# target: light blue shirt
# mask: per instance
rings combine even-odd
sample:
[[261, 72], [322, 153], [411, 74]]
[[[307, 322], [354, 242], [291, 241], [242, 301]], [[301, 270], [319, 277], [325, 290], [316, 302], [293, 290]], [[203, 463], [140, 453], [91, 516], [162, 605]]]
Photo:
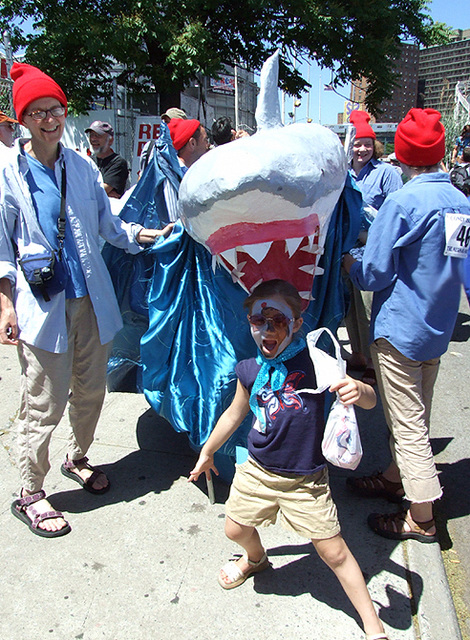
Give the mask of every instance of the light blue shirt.
[[[54, 170], [42, 164], [25, 151], [24, 153], [30, 169], [26, 175], [39, 223], [49, 243], [57, 253], [59, 248], [58, 231], [58, 219], [60, 215], [62, 194], [57, 183]], [[77, 250], [73, 237], [66, 225], [62, 254], [68, 268], [69, 275], [66, 286], [66, 298], [74, 298], [86, 296], [88, 293]]]
[[400, 189], [387, 197], [370, 228], [368, 240], [362, 262], [353, 263], [350, 273], [351, 280], [360, 289], [374, 291], [371, 319], [371, 341], [383, 337], [404, 355], [412, 360], [423, 361], [441, 356], [446, 350], [453, 330], [459, 307], [464, 259], [444, 256], [445, 238], [445, 211], [450, 209], [470, 216], [470, 208], [467, 198], [453, 187], [447, 173], [428, 173], [415, 177]]
[[[27, 140], [16, 140], [16, 147], [0, 171], [0, 278], [8, 278], [14, 286], [14, 299], [19, 329], [19, 338], [25, 342], [51, 352], [62, 353], [67, 351], [68, 345], [65, 310], [65, 291], [51, 297], [50, 303], [34, 296], [17, 263], [16, 246], [20, 255], [43, 253], [51, 248], [38, 222], [27, 180], [28, 162], [19, 149]], [[108, 343], [122, 326], [122, 320], [109, 273], [100, 253], [99, 244], [100, 235], [111, 244], [135, 254], [144, 249], [135, 238], [143, 226], [132, 223], [126, 223], [111, 213], [108, 197], [103, 187], [100, 172], [91, 160], [61, 145], [59, 157], [55, 164], [55, 179], [60, 185], [62, 165], [65, 161], [67, 176], [66, 216], [67, 228], [73, 236], [88, 291], [96, 317], [102, 344]]]
[[378, 160], [373, 158], [362, 168], [357, 176], [352, 168], [350, 170], [351, 176], [362, 193], [364, 202], [377, 210], [381, 207], [387, 195], [401, 188], [403, 184], [401, 177], [394, 167]]

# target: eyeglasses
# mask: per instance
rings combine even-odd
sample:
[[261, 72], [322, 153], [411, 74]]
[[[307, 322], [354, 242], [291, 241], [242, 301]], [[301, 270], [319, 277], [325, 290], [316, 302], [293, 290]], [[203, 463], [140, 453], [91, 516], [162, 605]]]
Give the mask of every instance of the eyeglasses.
[[268, 324], [272, 325], [277, 329], [283, 328], [287, 328], [292, 321], [293, 323], [293, 319], [287, 318], [284, 314], [280, 313], [276, 315], [268, 318], [261, 314], [256, 314], [248, 316], [249, 323], [254, 326], [260, 328]]
[[37, 110], [30, 113], [26, 115], [32, 118], [33, 120], [38, 121], [44, 120], [47, 116], [48, 112], [53, 117], [57, 118], [63, 116], [65, 113], [65, 107], [61, 105], [44, 110]]

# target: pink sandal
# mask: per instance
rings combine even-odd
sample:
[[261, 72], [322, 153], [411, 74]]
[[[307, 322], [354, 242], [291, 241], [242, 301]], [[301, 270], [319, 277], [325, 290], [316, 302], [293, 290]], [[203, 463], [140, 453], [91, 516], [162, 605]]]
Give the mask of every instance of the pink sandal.
[[11, 513], [16, 517], [26, 524], [33, 533], [39, 536], [50, 538], [62, 536], [70, 532], [71, 528], [67, 521], [61, 529], [54, 531], [45, 530], [39, 527], [40, 523], [48, 519], [64, 518], [63, 514], [59, 511], [54, 510], [50, 511], [40, 512], [33, 505], [46, 497], [45, 491], [41, 490], [34, 494], [26, 496], [14, 501], [11, 506]]

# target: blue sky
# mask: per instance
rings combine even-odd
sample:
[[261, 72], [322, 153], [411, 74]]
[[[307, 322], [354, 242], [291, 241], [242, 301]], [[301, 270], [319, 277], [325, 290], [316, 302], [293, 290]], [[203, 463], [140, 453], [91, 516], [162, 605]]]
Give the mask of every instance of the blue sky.
[[[343, 112], [344, 104], [344, 98], [337, 95], [331, 91], [319, 90], [324, 84], [328, 84], [330, 77], [330, 71], [325, 69], [321, 71], [317, 65], [312, 65], [310, 72], [310, 81], [312, 85], [308, 114], [315, 122], [319, 122], [319, 114], [322, 124], [335, 124], [337, 120], [337, 113]], [[470, 0], [432, 0], [429, 5], [429, 12], [434, 21], [443, 22], [454, 29], [470, 29]], [[302, 104], [296, 111], [296, 122], [306, 121], [307, 115], [307, 95], [302, 96]], [[292, 110], [292, 98], [286, 98], [286, 122], [288, 118], [288, 112]], [[349, 98], [349, 85], [342, 90], [338, 89], [340, 93]]]

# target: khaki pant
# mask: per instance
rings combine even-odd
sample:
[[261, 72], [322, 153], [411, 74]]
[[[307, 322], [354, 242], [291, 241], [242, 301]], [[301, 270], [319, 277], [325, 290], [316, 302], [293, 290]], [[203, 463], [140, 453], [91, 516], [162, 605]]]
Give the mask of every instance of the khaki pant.
[[340, 533], [336, 507], [333, 501], [328, 481], [328, 471], [326, 467], [311, 475], [298, 476], [291, 474], [282, 475], [264, 468], [250, 457], [242, 464], [237, 466], [229, 497], [226, 503], [226, 515], [237, 523], [245, 526], [262, 527], [275, 523], [279, 512], [282, 526], [287, 529], [307, 538], [320, 540], [334, 537]]
[[377, 381], [381, 396], [386, 420], [391, 434], [390, 441], [391, 453], [399, 469], [407, 500], [416, 503], [431, 502], [441, 497], [442, 491], [437, 474], [429, 437], [429, 427], [433, 390], [441, 360], [437, 358], [422, 362], [410, 360], [393, 347], [386, 339], [378, 338], [371, 346], [371, 353], [377, 376]]
[[67, 353], [51, 353], [20, 341], [18, 351], [21, 368], [21, 398], [18, 437], [18, 460], [23, 488], [29, 492], [39, 491], [50, 468], [49, 457], [49, 444], [52, 433], [62, 417], [68, 400], [71, 429], [68, 450], [69, 459], [79, 459], [85, 455], [93, 440], [96, 426], [101, 410], [105, 392], [108, 345], [101, 345], [95, 316], [89, 297], [66, 300], [66, 315], [69, 346]]

